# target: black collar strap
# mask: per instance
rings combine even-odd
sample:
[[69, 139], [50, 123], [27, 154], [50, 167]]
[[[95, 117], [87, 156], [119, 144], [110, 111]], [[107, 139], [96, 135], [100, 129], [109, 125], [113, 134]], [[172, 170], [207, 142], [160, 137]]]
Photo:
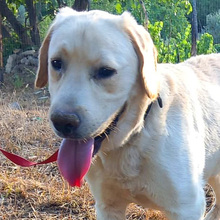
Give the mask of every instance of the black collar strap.
[[[124, 105], [117, 116], [116, 117], [112, 122], [108, 128], [100, 135], [96, 137], [95, 138], [94, 145], [94, 149], [93, 156], [98, 152], [101, 146], [103, 140], [109, 135], [110, 135], [110, 132], [115, 128], [120, 117], [123, 113], [124, 112], [126, 107], [126, 102]], [[150, 111], [150, 110], [152, 106], [153, 102], [151, 102], [148, 107], [146, 111], [144, 116], [144, 120], [145, 120]], [[160, 108], [164, 107], [163, 106], [162, 100], [159, 94], [158, 93], [157, 101]]]
[[[149, 113], [151, 109], [153, 102], [151, 102], [148, 107], [146, 111], [144, 116], [144, 120], [145, 120]], [[161, 98], [159, 94], [158, 93], [157, 101], [160, 108], [162, 108], [163, 107], [163, 103]]]
[[101, 146], [103, 140], [109, 135], [110, 135], [111, 131], [114, 130], [117, 125], [117, 123], [120, 117], [123, 113], [124, 112], [126, 107], [126, 102], [118, 114], [109, 126], [103, 133], [96, 137], [95, 136], [94, 143], [94, 147], [93, 156], [98, 152]]

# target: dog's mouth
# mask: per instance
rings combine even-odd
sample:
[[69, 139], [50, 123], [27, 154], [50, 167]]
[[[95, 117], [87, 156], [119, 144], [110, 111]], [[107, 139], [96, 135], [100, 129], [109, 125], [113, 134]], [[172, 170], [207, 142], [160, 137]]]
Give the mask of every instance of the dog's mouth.
[[58, 157], [58, 166], [61, 174], [68, 182], [72, 186], [81, 186], [83, 179], [85, 175], [88, 171], [90, 167], [92, 161], [92, 157], [98, 152], [100, 148], [102, 143], [108, 135], [110, 135], [111, 131], [115, 130], [118, 121], [125, 109], [125, 104], [122, 108], [106, 129], [99, 135], [94, 138], [90, 138], [86, 140], [63, 139], [59, 150]]

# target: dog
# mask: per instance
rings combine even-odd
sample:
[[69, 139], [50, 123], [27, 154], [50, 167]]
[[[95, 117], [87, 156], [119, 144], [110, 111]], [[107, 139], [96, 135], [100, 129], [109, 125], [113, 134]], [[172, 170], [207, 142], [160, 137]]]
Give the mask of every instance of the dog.
[[[77, 12], [69, 8], [63, 8], [57, 15], [50, 28], [42, 44], [39, 54], [39, 66], [35, 83], [37, 87], [44, 87], [48, 81], [51, 100], [49, 115], [51, 125], [55, 133], [63, 138], [58, 157], [58, 165], [61, 173], [71, 186], [81, 186], [84, 175], [96, 201], [96, 212], [98, 220], [119, 220], [124, 219], [126, 207], [130, 203], [136, 203], [144, 207], [156, 209], [163, 211], [169, 220], [215, 220], [220, 219], [220, 92], [220, 54], [200, 55], [178, 64], [157, 64], [157, 52], [150, 36], [143, 26], [137, 24], [134, 18], [127, 11], [120, 15], [113, 15], [103, 11]], [[212, 211], [205, 216], [206, 201], [203, 188], [207, 182], [212, 186], [216, 195], [216, 203]]]

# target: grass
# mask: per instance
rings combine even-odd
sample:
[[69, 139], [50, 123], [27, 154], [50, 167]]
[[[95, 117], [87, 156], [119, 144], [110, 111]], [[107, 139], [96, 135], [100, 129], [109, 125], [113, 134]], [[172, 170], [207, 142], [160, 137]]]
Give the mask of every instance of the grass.
[[[0, 153], [0, 219], [45, 219], [49, 220], [56, 219], [95, 220], [95, 212], [94, 207], [95, 203], [86, 183], [80, 188], [71, 188], [62, 178], [59, 173], [56, 163], [27, 168], [22, 168], [10, 162]], [[59, 146], [61, 140], [56, 137], [49, 126], [48, 117], [49, 100], [46, 98], [48, 95], [46, 90], [40, 90], [37, 92], [29, 87], [21, 89], [20, 92], [4, 87], [0, 91], [0, 146], [6, 150], [17, 154], [33, 161], [40, 161], [51, 155]], [[132, 204], [127, 208], [126, 219], [145, 220], [166, 220], [161, 212], [148, 210], [134, 204]], [[213, 203], [213, 191], [209, 188], [205, 191], [209, 192], [207, 198], [209, 208]], [[20, 110], [13, 108], [11, 104], [15, 102], [19, 104]]]

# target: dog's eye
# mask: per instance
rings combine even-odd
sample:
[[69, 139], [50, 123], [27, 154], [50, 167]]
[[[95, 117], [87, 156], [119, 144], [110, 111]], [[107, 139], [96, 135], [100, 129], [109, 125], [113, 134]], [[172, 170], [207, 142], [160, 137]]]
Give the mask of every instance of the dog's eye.
[[62, 61], [58, 59], [54, 60], [52, 60], [51, 63], [52, 67], [57, 71], [60, 71], [62, 67]]
[[99, 69], [98, 70], [96, 75], [95, 78], [100, 79], [105, 79], [110, 77], [116, 73], [116, 70], [108, 67], [102, 67]]

